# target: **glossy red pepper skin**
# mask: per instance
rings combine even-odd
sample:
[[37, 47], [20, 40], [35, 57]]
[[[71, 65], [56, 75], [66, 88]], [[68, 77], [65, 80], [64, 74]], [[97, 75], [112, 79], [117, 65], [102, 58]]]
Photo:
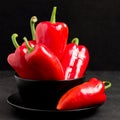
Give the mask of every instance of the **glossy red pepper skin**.
[[36, 44], [33, 51], [32, 51], [28, 53], [26, 53], [25, 58], [30, 67], [36, 71], [37, 71], [39, 79], [40, 80], [64, 80], [64, 72], [61, 64], [59, 60], [54, 54], [52, 51], [47, 48], [44, 44], [40, 43], [38, 44]]
[[[22, 45], [16, 48], [15, 52], [8, 55], [7, 60], [8, 62], [11, 66], [16, 72], [19, 76], [20, 77], [28, 79], [38, 79], [37, 76], [38, 76], [37, 72], [36, 72], [33, 70], [31, 68], [27, 63], [25, 59], [25, 54], [27, 53], [28, 49], [27, 50], [26, 46], [24, 42]], [[31, 47], [35, 46], [36, 42], [37, 41], [31, 40], [29, 42], [30, 46], [33, 46]]]
[[91, 78], [90, 80], [82, 84], [76, 86], [67, 91], [60, 99], [57, 104], [56, 109], [61, 110], [65, 110], [78, 109], [92, 106], [104, 103], [106, 100], [105, 87], [104, 83], [100, 80], [99, 80], [96, 78]]
[[56, 56], [60, 59], [61, 59], [62, 54], [66, 46], [68, 38], [68, 32], [69, 32], [67, 24], [63, 22], [54, 22], [48, 21], [44, 21], [39, 23], [36, 25], [36, 43], [42, 43], [46, 45], [51, 51], [53, 51]]
[[67, 81], [67, 79], [82, 78], [80, 77], [84, 76], [86, 70], [89, 62], [90, 57], [89, 52], [86, 46], [84, 45], [79, 45], [73, 42], [69, 43], [66, 47], [63, 55], [61, 61], [65, 74], [65, 78]]

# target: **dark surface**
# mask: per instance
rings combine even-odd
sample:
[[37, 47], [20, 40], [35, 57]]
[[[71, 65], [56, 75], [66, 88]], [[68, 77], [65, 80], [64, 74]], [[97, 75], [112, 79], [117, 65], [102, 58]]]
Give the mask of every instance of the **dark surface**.
[[12, 71], [0, 71], [0, 120], [30, 120], [41, 119], [41, 120], [46, 118], [49, 117], [49, 119], [56, 119], [56, 120], [60, 118], [63, 119], [83, 120], [112, 120], [119, 120], [120, 116], [120, 83], [119, 85], [120, 77], [120, 71], [87, 71], [87, 75], [86, 80], [87, 80], [92, 77], [96, 77], [102, 80], [107, 80], [111, 82], [112, 83], [112, 87], [107, 90], [106, 91], [107, 97], [107, 101], [102, 105], [95, 110], [80, 112], [79, 110], [78, 112], [64, 113], [44, 112], [44, 115], [43, 112], [30, 112], [13, 108], [12, 106], [7, 103], [7, 98], [11, 95], [17, 92], [18, 92], [17, 89], [14, 77], [13, 78], [14, 72]]
[[29, 21], [32, 16], [35, 15], [38, 17], [38, 21], [40, 22], [42, 21], [49, 20], [53, 6], [56, 5], [58, 6], [57, 17], [57, 21], [63, 21], [67, 23], [69, 27], [70, 31], [69, 32], [69, 41], [68, 39], [69, 43], [73, 37], [78, 37], [80, 40], [80, 44], [83, 44], [87, 46], [90, 52], [90, 56], [91, 56], [90, 60], [89, 69], [96, 70], [120, 70], [120, 46], [120, 0], [18, 0], [20, 1], [12, 0], [3, 0], [0, 6], [0, 51], [2, 51], [0, 54], [0, 70], [7, 70], [11, 68], [8, 64], [6, 60], [7, 57], [9, 53], [13, 52], [15, 49], [11, 41], [11, 35], [15, 32], [19, 34], [18, 40], [19, 44], [24, 41], [23, 40], [24, 35], [25, 36], [29, 39], [31, 39], [31, 34], [29, 25]]

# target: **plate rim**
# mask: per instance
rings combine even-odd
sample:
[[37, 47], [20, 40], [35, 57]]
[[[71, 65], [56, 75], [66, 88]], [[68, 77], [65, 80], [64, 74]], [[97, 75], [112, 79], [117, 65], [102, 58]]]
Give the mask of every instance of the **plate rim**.
[[86, 111], [93, 109], [95, 109], [102, 105], [103, 104], [97, 104], [97, 105], [83, 108], [78, 109], [80, 108], [76, 109], [68, 110], [64, 110], [50, 109], [51, 110], [45, 109], [41, 109], [28, 107], [24, 105], [20, 105], [12, 102], [11, 98], [15, 97], [13, 98], [16, 99], [14, 98], [20, 93], [14, 93], [10, 95], [9, 95], [6, 101], [7, 101], [7, 103], [11, 106], [20, 110], [24, 110], [38, 112], [73, 112]]

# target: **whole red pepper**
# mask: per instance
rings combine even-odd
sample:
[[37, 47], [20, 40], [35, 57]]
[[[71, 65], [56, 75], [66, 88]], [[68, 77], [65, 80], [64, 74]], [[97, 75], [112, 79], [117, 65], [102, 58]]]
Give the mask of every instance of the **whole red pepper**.
[[68, 37], [68, 28], [67, 24], [66, 24], [63, 22], [56, 22], [55, 18], [56, 14], [56, 11], [57, 7], [55, 7], [57, 6], [53, 7], [53, 11], [51, 16], [51, 20], [49, 21], [45, 21], [41, 22], [36, 25], [36, 42], [38, 43], [42, 43], [46, 45], [50, 50], [54, 52], [55, 55], [60, 59], [61, 59], [62, 54], [66, 46]]
[[[27, 63], [25, 59], [25, 53], [28, 51], [25, 44], [23, 44], [20, 46], [18, 45], [15, 39], [18, 35], [16, 33], [12, 35], [12, 39], [14, 44], [16, 48], [15, 52], [8, 55], [7, 60], [9, 64], [15, 71], [20, 77], [24, 78], [37, 79], [36, 76], [37, 78], [37, 73], [31, 69], [29, 65]], [[29, 42], [30, 46], [34, 46], [36, 43], [36, 42], [32, 40], [30, 41]]]
[[[29, 50], [26, 48], [26, 44], [24, 43], [21, 45], [18, 44], [16, 40], [16, 39], [18, 36], [18, 34], [14, 33], [11, 38], [12, 38], [13, 45], [14, 45], [16, 49], [15, 48], [15, 52], [8, 55], [7, 60], [9, 64], [16, 72], [20, 77], [24, 78], [37, 79], [37, 73], [31, 69], [30, 68], [30, 67], [27, 63], [24, 56], [25, 56], [25, 53]], [[38, 17], [34, 16], [32, 17], [31, 17], [30, 21], [30, 25], [31, 29], [32, 37], [33, 40], [29, 40], [30, 47], [31, 45], [32, 47], [35, 46], [36, 43], [35, 38], [35, 22], [37, 22], [37, 18]]]
[[99, 80], [96, 78], [91, 78], [90, 80], [74, 87], [69, 90], [60, 98], [56, 107], [57, 110], [67, 110], [78, 109], [92, 106], [97, 105], [99, 105], [105, 102], [107, 98], [106, 94], [105, 93], [105, 89], [109, 88], [111, 85], [111, 83], [110, 82], [106, 82], [108, 83], [106, 87], [105, 84], [105, 83], [100, 80]]
[[89, 52], [86, 46], [84, 45], [79, 45], [79, 40], [78, 38], [74, 38], [71, 43], [69, 43], [66, 47], [63, 55], [61, 61], [65, 74], [65, 78], [66, 80], [69, 79], [79, 78], [83, 76], [84, 75], [88, 65], [89, 61]]
[[61, 64], [57, 56], [48, 48], [43, 44], [41, 43], [36, 44], [34, 47], [30, 47], [28, 42], [26, 38], [27, 37], [22, 38], [25, 40], [27, 48], [28, 48], [28, 52], [26, 53], [25, 58], [27, 62], [31, 68], [32, 69], [34, 69], [37, 73], [40, 81], [41, 80], [64, 80], [64, 72]]

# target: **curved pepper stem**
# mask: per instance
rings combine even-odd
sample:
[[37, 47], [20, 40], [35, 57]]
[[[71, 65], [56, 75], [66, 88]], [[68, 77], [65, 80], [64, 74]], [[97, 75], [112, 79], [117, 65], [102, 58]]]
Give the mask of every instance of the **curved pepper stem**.
[[35, 24], [38, 20], [36, 16], [32, 16], [30, 20], [30, 25], [32, 37], [32, 40], [35, 40], [36, 38], [35, 25]]
[[34, 48], [30, 46], [28, 41], [26, 37], [23, 37], [23, 39], [25, 43], [28, 50], [28, 53], [32, 52], [34, 49]]
[[55, 23], [56, 21], [56, 14], [57, 8], [58, 7], [54, 6], [52, 12], [50, 21], [51, 23]]
[[72, 43], [76, 43], [74, 44], [79, 45], [79, 39], [77, 37], [72, 39]]
[[111, 82], [107, 81], [103, 81], [103, 82], [105, 85], [105, 89], [107, 89], [111, 87], [112, 86]]
[[15, 32], [14, 35], [13, 33], [11, 37], [12, 41], [12, 42], [15, 48], [18, 48], [19, 46], [19, 45], [16, 39], [18, 36], [17, 32], [16, 34]]

